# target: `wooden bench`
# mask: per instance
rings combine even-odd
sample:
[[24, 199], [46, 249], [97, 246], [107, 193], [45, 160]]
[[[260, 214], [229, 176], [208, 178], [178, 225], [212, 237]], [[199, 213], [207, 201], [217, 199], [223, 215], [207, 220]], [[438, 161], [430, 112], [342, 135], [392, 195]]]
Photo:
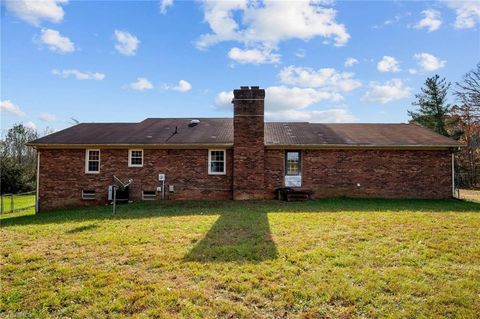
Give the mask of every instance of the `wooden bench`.
[[311, 197], [313, 193], [311, 190], [297, 190], [290, 188], [280, 188], [276, 190], [277, 194], [277, 199], [280, 200], [284, 200], [288, 202], [293, 201], [303, 201], [311, 199]]

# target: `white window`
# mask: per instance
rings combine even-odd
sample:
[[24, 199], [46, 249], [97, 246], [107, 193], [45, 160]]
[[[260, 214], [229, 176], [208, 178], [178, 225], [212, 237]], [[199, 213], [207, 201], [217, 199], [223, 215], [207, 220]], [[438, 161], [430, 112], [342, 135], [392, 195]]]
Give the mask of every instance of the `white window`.
[[145, 189], [142, 193], [142, 200], [155, 200], [156, 198], [156, 191], [152, 190], [153, 191], [145, 191]]
[[143, 167], [143, 150], [141, 149], [131, 149], [130, 151], [129, 149], [128, 162], [129, 163], [128, 166], [131, 167]]
[[92, 173], [92, 174], [101, 172], [100, 171], [100, 150], [96, 149], [88, 149], [86, 150], [85, 171], [87, 173]]
[[301, 173], [301, 155], [300, 151], [286, 151], [285, 162], [285, 175], [300, 175]]
[[226, 151], [224, 150], [209, 150], [208, 163], [208, 173], [212, 175], [222, 175], [226, 174]]
[[82, 190], [82, 199], [87, 200], [94, 200], [95, 198], [95, 194], [96, 196], [95, 190]]

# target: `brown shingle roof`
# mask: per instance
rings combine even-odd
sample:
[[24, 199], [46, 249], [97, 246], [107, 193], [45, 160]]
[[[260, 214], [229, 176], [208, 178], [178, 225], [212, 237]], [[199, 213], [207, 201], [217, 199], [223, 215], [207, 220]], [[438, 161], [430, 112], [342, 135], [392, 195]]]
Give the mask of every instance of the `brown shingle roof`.
[[[39, 146], [54, 145], [186, 145], [233, 145], [233, 118], [199, 118], [199, 123], [194, 126], [189, 126], [191, 119], [183, 118], [149, 118], [139, 123], [85, 123], [74, 126], [33, 141], [29, 145]], [[412, 147], [429, 146], [456, 147], [461, 146], [458, 142], [430, 131], [414, 124], [328, 124], [297, 122], [266, 122], [265, 127], [265, 144], [272, 147], [277, 146], [293, 146], [297, 145], [314, 146], [351, 146], [398, 147], [403, 146]]]

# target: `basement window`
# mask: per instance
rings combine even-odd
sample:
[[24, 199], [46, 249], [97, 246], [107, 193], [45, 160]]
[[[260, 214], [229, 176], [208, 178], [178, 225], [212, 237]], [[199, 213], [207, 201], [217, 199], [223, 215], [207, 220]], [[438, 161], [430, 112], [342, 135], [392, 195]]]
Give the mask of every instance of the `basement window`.
[[86, 151], [85, 172], [87, 173], [94, 174], [99, 173], [100, 169], [100, 150], [96, 149], [87, 149]]
[[208, 163], [208, 173], [211, 175], [224, 175], [226, 172], [226, 151], [224, 150], [209, 150]]
[[295, 176], [297, 175], [301, 175], [301, 155], [300, 151], [286, 151], [285, 162], [285, 175]]
[[128, 165], [130, 167], [143, 167], [143, 150], [141, 149], [131, 149], [133, 150], [129, 150], [129, 154]]
[[87, 200], [94, 200], [96, 195], [95, 190], [82, 190], [82, 199]]
[[143, 191], [142, 194], [142, 200], [155, 200], [156, 198], [156, 191]]

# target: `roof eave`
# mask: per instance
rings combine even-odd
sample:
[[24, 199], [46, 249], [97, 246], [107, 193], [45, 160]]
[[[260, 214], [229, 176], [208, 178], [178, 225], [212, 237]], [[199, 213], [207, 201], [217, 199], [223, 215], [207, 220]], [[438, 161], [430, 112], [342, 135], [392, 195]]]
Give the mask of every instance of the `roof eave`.
[[130, 148], [157, 149], [193, 149], [224, 148], [232, 148], [234, 143], [216, 143], [194, 144], [137, 144], [139, 143], [131, 144], [44, 144], [28, 143], [25, 145], [41, 149], [74, 149], [97, 148], [107, 149]]
[[456, 149], [461, 147], [463, 145], [449, 145], [445, 144], [431, 145], [425, 144], [427, 145], [383, 145], [361, 144], [352, 145], [348, 144], [268, 144], [264, 146], [268, 149], [398, 149], [413, 150], [417, 149], [426, 150], [433, 150]]

